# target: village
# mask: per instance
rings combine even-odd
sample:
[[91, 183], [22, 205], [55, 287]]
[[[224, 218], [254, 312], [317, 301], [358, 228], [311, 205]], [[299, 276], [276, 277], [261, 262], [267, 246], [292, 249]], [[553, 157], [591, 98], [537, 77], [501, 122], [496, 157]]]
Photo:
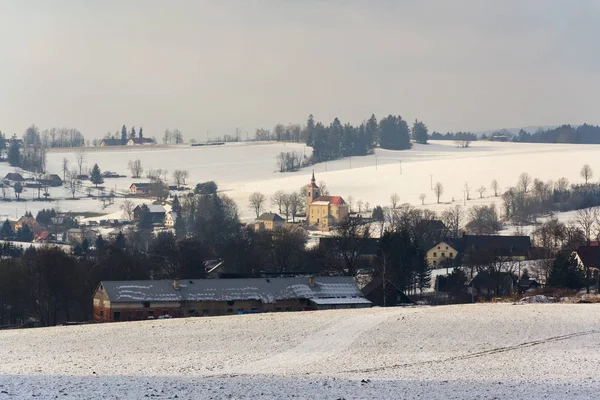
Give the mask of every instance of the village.
[[[544, 246], [536, 246], [529, 235], [505, 236], [468, 232], [462, 227], [448, 225], [433, 213], [420, 211], [407, 205], [354, 209], [342, 196], [330, 194], [324, 182], [318, 184], [314, 172], [298, 194], [274, 196], [270, 203], [258, 192], [249, 197], [248, 206], [256, 212], [255, 220], [240, 224], [235, 217], [233, 232], [246, 232], [270, 243], [265, 255], [273, 260], [250, 271], [221, 251], [204, 246], [198, 259], [186, 260], [194, 266], [194, 275], [186, 276], [176, 271], [165, 273], [160, 265], [149, 272], [153, 279], [108, 280], [101, 277], [93, 293], [93, 311], [88, 319], [97, 322], [107, 322], [272, 312], [392, 306], [452, 304], [518, 298], [545, 292], [553, 260]], [[171, 185], [160, 170], [146, 180], [134, 177], [127, 192], [107, 191], [101, 185], [105, 179], [125, 177], [113, 172], [100, 172], [96, 164], [89, 175], [77, 174], [77, 192], [106, 201], [121, 200], [121, 218], [81, 218], [50, 208], [41, 210], [36, 216], [29, 212], [16, 220], [6, 220], [0, 232], [2, 257], [21, 257], [30, 247], [40, 251], [53, 247], [88, 263], [101, 262], [109, 246], [134, 253], [153, 254], [161, 243], [193, 240], [211, 223], [223, 197], [214, 181], [201, 183], [192, 188], [186, 186], [187, 171], [178, 170]], [[600, 249], [596, 241], [580, 243], [560, 251], [584, 274], [587, 290], [597, 290]], [[66, 185], [74, 178], [51, 174], [28, 179], [18, 172], [10, 172], [3, 179], [3, 193], [12, 188], [18, 201], [21, 188], [48, 193], [48, 188]], [[1, 315], [3, 325], [22, 324], [32, 316], [10, 312]], [[43, 324], [67, 322], [68, 314], [58, 312]], [[221, 228], [213, 227], [212, 234], [219, 234]], [[88, 320], [84, 311], [79, 318]], [[235, 204], [226, 205], [234, 212]], [[136, 176], [135, 161], [131, 171]]]

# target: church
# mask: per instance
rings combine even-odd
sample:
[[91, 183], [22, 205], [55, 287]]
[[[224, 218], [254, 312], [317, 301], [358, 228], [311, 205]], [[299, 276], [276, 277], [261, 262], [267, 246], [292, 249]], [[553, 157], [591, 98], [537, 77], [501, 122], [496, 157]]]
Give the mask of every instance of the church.
[[319, 187], [316, 184], [315, 177], [313, 172], [311, 183], [307, 186], [306, 193], [307, 198], [306, 215], [306, 222], [309, 227], [315, 227], [322, 231], [328, 231], [334, 226], [344, 219], [348, 218], [350, 210], [348, 205], [341, 196], [321, 196]]

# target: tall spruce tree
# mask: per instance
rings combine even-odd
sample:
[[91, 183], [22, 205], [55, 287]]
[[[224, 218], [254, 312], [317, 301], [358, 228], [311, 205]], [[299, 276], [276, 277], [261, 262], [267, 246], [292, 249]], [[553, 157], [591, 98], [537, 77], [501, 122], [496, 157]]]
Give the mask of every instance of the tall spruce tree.
[[408, 149], [411, 147], [410, 140], [409, 129], [407, 123], [399, 116], [388, 115], [389, 116], [381, 120], [379, 125], [380, 145], [383, 149], [398, 150]]
[[426, 126], [423, 122], [416, 120], [415, 121], [412, 128], [412, 137], [415, 142], [422, 144], [427, 144], [428, 136], [428, 130]]
[[559, 253], [556, 257], [551, 268], [548, 280], [548, 286], [559, 288], [579, 289], [583, 286], [584, 278], [583, 273], [579, 267], [575, 257]]
[[6, 219], [2, 226], [2, 227], [0, 231], [0, 238], [4, 240], [9, 240], [13, 238], [14, 234], [12, 227], [9, 220], [7, 219]]
[[20, 146], [16, 136], [13, 135], [10, 141], [10, 145], [8, 151], [7, 157], [9, 165], [15, 167], [21, 167], [21, 161]]
[[141, 126], [138, 134], [139, 138], [139, 139], [143, 139], [143, 129]]
[[93, 184], [95, 184], [95, 185], [97, 189], [98, 185], [104, 183], [104, 179], [101, 173], [101, 171], [97, 163], [93, 166], [90, 177], [90, 179]]
[[130, 138], [132, 139], [136, 139], [137, 135], [136, 137], [136, 132], [134, 127], [132, 127], [131, 130]]
[[127, 129], [125, 125], [123, 125], [121, 131], [121, 144], [124, 145], [127, 143], [128, 138]]

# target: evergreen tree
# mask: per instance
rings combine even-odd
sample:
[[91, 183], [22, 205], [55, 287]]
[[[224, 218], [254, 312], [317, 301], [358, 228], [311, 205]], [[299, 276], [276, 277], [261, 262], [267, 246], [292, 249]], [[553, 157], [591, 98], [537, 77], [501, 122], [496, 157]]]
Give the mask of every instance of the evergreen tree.
[[22, 193], [23, 189], [23, 187], [20, 182], [16, 182], [13, 187], [16, 199], [19, 200], [20, 198], [20, 194]]
[[98, 253], [99, 254], [100, 254], [104, 251], [106, 244], [101, 234], [99, 234], [96, 239], [95, 242], [95, 247]]
[[130, 138], [132, 139], [136, 139], [136, 132], [134, 127], [132, 127], [131, 130]]
[[123, 125], [121, 131], [121, 141], [122, 145], [125, 145], [127, 142], [128, 137], [127, 133], [127, 129], [125, 125]]
[[114, 244], [116, 249], [124, 250], [126, 247], [126, 242], [125, 237], [122, 232], [121, 230], [117, 236], [116, 236]]
[[174, 226], [176, 238], [178, 239], [182, 239], [186, 237], [186, 226], [185, 221], [182, 214], [177, 214], [177, 215]]
[[0, 238], [3, 240], [9, 240], [13, 238], [14, 234], [12, 227], [9, 220], [7, 219], [6, 219], [2, 226], [2, 227], [0, 231]]
[[152, 226], [152, 218], [148, 207], [145, 203], [140, 206], [140, 210], [138, 214], [138, 229], [141, 230], [146, 230], [151, 228]]
[[20, 167], [21, 165], [21, 161], [20, 146], [18, 141], [17, 140], [16, 136], [13, 135], [12, 139], [10, 141], [10, 145], [8, 150], [8, 154], [7, 156], [9, 165], [15, 167]]
[[378, 128], [379, 129], [377, 120], [374, 114], [369, 118], [366, 124], [365, 129], [365, 139], [369, 148], [370, 149], [374, 147], [379, 140]]
[[415, 121], [412, 128], [412, 138], [418, 143], [423, 144], [427, 144], [428, 136], [428, 130], [425, 124], [424, 123], [417, 120], [415, 120]]
[[16, 237], [17, 241], [26, 242], [32, 242], [34, 238], [34, 235], [30, 228], [27, 224], [22, 224], [21, 228], [18, 229], [16, 233]]
[[408, 125], [400, 116], [389, 115], [389, 116], [381, 120], [379, 125], [380, 145], [383, 148], [393, 150], [398, 150], [409, 149], [411, 146]]
[[310, 114], [308, 118], [306, 126], [304, 135], [307, 146], [313, 146], [314, 137], [315, 133], [315, 123], [314, 118], [312, 114]]
[[175, 195], [173, 199], [172, 206], [172, 211], [173, 211], [179, 216], [180, 216], [182, 212], [182, 208], [179, 200], [177, 195]]
[[579, 267], [577, 262], [574, 256], [569, 256], [562, 253], [558, 253], [553, 263], [548, 280], [548, 286], [559, 288], [579, 289], [583, 286], [584, 278], [583, 273]]
[[143, 129], [144, 128], [140, 127], [139, 134], [138, 133], [139, 139], [143, 139]]
[[97, 189], [98, 185], [104, 183], [104, 179], [101, 173], [101, 171], [97, 163], [93, 165], [93, 167], [90, 178], [91, 182], [96, 185]]

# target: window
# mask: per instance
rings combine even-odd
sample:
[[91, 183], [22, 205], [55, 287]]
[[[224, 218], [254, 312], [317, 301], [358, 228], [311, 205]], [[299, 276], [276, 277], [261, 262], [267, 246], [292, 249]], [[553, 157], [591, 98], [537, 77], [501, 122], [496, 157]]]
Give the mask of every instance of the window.
[[237, 311], [240, 312], [244, 312], [244, 309], [242, 308], [238, 308]]
[[448, 246], [446, 246], [446, 250], [448, 250]]
[[149, 317], [152, 316], [154, 316], [154, 311], [148, 311], [147, 314]]
[[234, 301], [227, 301], [227, 305], [232, 306], [234, 303]]
[[434, 260], [433, 263], [434, 266], [437, 265], [437, 261]]
[[442, 252], [441, 255], [443, 257], [445, 257], [445, 252]]
[[100, 313], [100, 317], [103, 318], [104, 317], [104, 313], [101, 309]]
[[143, 307], [145, 308], [149, 308], [150, 306], [150, 302], [143, 302]]
[[453, 253], [451, 251], [449, 254], [450, 259], [451, 258], [453, 257]]
[[437, 257], [437, 253], [435, 251], [433, 254], [433, 257]]
[[143, 311], [141, 310], [137, 310], [136, 313], [136, 317], [138, 318], [142, 318], [143, 316]]
[[440, 246], [438, 246], [437, 248], [439, 251], [440, 247]]
[[120, 319], [120, 312], [114, 312], [113, 317], [114, 321], [119, 321]]
[[162, 315], [168, 315], [169, 313], [169, 311], [167, 310], [162, 310]]
[[227, 313], [232, 313], [233, 312], [233, 308], [228, 308], [227, 311]]

